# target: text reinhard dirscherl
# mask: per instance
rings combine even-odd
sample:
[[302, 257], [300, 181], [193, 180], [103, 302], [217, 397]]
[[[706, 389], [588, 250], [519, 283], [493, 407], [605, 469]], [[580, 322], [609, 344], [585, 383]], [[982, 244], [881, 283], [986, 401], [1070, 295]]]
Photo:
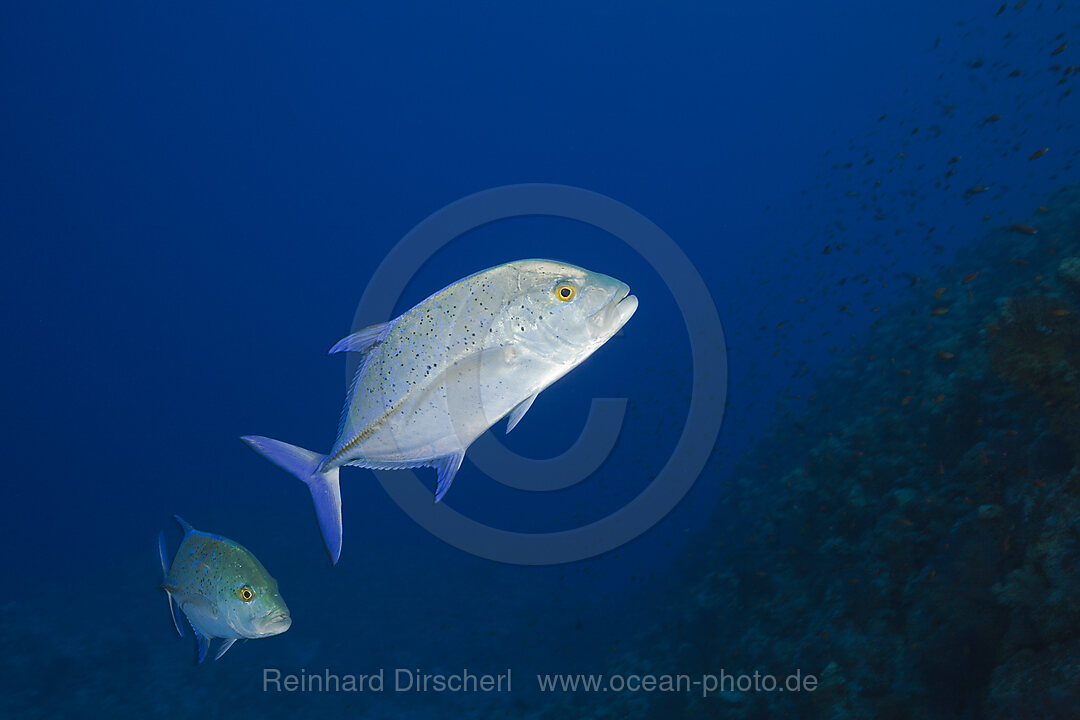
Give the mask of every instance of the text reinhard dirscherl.
[[[368, 674], [338, 674], [329, 670], [311, 671], [301, 668], [298, 672], [284, 673], [278, 668], [264, 668], [262, 682], [263, 692], [314, 693], [360, 692], [443, 693], [508, 693], [512, 691], [512, 671], [479, 673], [464, 669], [459, 671], [431, 673], [412, 668], [378, 669]], [[732, 674], [720, 669], [719, 674], [709, 673], [699, 675], [677, 674], [536, 674], [537, 688], [541, 693], [614, 692], [695, 692], [707, 697], [740, 695], [750, 692], [812, 692], [818, 688], [818, 677], [800, 670], [781, 676], [757, 672]]]
[[284, 673], [276, 668], [263, 668], [263, 690], [278, 692], [381, 692], [388, 690], [395, 692], [511, 692], [512, 671], [508, 668], [504, 673], [475, 673], [466, 669], [450, 673], [425, 673], [418, 669], [395, 668], [391, 674], [381, 668], [369, 674], [336, 674], [325, 668], [322, 672], [310, 672], [302, 669], [297, 673]]

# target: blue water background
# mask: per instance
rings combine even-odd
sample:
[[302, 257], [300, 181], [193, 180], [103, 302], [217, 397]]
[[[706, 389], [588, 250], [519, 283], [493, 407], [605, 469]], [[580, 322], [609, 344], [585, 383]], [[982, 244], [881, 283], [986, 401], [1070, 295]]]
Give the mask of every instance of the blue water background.
[[[664, 579], [723, 498], [731, 465], [777, 416], [804, 402], [813, 384], [904, 292], [909, 276], [930, 273], [989, 228], [1018, 221], [1061, 185], [1075, 180], [1078, 103], [1058, 81], [1050, 51], [1080, 25], [1080, 6], [1046, 1], [995, 16], [996, 2], [671, 3], [268, 4], [10, 3], [0, 10], [0, 191], [5, 349], [0, 358], [6, 491], [0, 526], [5, 596], [47, 629], [27, 662], [45, 667], [64, 642], [110, 646], [95, 670], [53, 666], [59, 695], [93, 681], [104, 708], [135, 685], [196, 687], [189, 702], [230, 707], [228, 688], [240, 686], [246, 702], [281, 702], [255, 692], [263, 666], [366, 672], [374, 668], [605, 670], [605, 658], [650, 624], [678, 589]], [[642, 212], [675, 239], [706, 279], [724, 323], [731, 381], [725, 426], [710, 465], [686, 500], [651, 532], [602, 557], [550, 568], [511, 567], [469, 556], [433, 538], [399, 511], [366, 470], [343, 472], [345, 548], [339, 567], [328, 567], [305, 488], [243, 447], [237, 436], [256, 432], [322, 451], [331, 445], [345, 389], [345, 362], [325, 351], [347, 332], [366, 282], [394, 243], [430, 213], [472, 192], [519, 182], [564, 183], [603, 193]], [[641, 308], [622, 334], [542, 396], [506, 444], [535, 458], [556, 455], [577, 438], [592, 397], [627, 397], [630, 410], [621, 442], [596, 477], [565, 491], [532, 496], [497, 485], [466, 462], [446, 502], [473, 517], [518, 530], [565, 529], [602, 517], [638, 494], [672, 452], [689, 404], [689, 340], [671, 295], [653, 268], [617, 239], [571, 221], [519, 218], [464, 235], [423, 267], [398, 303], [399, 311], [472, 271], [521, 257], [555, 257], [621, 278], [640, 296]], [[194, 649], [170, 627], [152, 540], [160, 527], [177, 544], [171, 513], [248, 545], [278, 579], [296, 620], [287, 635], [238, 647], [214, 668], [190, 668]], [[495, 713], [477, 700], [381, 697], [368, 700], [372, 712]], [[484, 703], [521, 713], [545, 701], [525, 689]], [[329, 708], [356, 708], [355, 699], [323, 698]], [[1059, 62], [1077, 63], [1078, 37]]]

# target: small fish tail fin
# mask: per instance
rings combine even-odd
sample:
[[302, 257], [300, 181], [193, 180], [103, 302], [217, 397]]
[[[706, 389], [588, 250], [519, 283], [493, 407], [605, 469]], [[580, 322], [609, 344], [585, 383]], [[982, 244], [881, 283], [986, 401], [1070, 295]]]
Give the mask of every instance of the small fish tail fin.
[[342, 526], [339, 469], [321, 470], [326, 456], [286, 443], [261, 436], [246, 436], [241, 438], [259, 454], [295, 476], [308, 486], [326, 547], [333, 565], [337, 563], [340, 555], [342, 539]]
[[160, 530], [158, 540], [158, 550], [163, 576], [163, 581], [160, 587], [165, 590], [168, 600], [170, 611], [170, 616], [177, 632], [180, 637], [184, 637], [180, 615], [180, 610], [177, 603], [173, 598], [170, 588], [174, 588], [169, 582], [169, 564], [167, 556], [164, 532]]

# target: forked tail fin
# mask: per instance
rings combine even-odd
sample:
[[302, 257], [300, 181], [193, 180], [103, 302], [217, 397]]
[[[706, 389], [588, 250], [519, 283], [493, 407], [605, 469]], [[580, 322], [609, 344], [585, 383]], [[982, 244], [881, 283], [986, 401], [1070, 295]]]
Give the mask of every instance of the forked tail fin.
[[339, 560], [342, 540], [342, 527], [341, 504], [338, 467], [320, 473], [319, 468], [325, 459], [323, 455], [279, 441], [259, 436], [246, 436], [241, 438], [261, 455], [307, 484], [309, 488], [325, 544], [333, 565]]

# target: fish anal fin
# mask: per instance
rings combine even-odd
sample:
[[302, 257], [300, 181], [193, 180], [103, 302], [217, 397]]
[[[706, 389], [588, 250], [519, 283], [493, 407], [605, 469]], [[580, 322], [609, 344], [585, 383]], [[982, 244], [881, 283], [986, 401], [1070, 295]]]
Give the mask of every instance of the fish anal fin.
[[435, 502], [438, 503], [446, 493], [453, 481], [455, 476], [463, 461], [464, 455], [464, 450], [462, 452], [440, 458], [431, 463], [437, 474], [437, 485], [435, 495]]
[[207, 654], [211, 638], [201, 632], [193, 625], [192, 628], [197, 641], [197, 664], [201, 664], [204, 660]]
[[372, 349], [383, 337], [391, 322], [387, 322], [369, 326], [347, 336], [339, 341], [329, 350], [328, 354], [333, 354], [341, 352], [350, 352], [365, 353]]
[[507, 420], [506, 433], [509, 434], [516, 426], [528, 411], [540, 393], [537, 392], [527, 398], [512, 409], [508, 416]]

